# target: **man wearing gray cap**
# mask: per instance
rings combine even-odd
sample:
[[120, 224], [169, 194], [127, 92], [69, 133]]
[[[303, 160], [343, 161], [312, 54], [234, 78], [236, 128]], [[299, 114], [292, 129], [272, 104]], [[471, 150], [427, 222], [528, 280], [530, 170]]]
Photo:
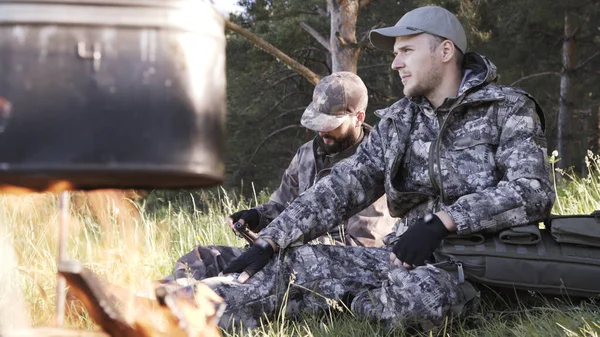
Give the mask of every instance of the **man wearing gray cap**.
[[[356, 149], [369, 133], [372, 128], [364, 122], [368, 99], [367, 88], [358, 76], [350, 72], [338, 72], [325, 77], [318, 83], [314, 90], [312, 103], [307, 107], [301, 119], [302, 125], [318, 133], [316, 137], [299, 148], [283, 175], [280, 186], [271, 196], [268, 202], [247, 210], [241, 210], [229, 216], [228, 221], [230, 228], [238, 221], [244, 223], [254, 232], [258, 232], [265, 227], [285, 209], [292, 201], [318, 181], [329, 174], [333, 165], [355, 153]], [[306, 237], [305, 242], [315, 238], [315, 242], [327, 244], [374, 247], [383, 245], [382, 237], [391, 231], [395, 221], [389, 214], [384, 195], [360, 212], [332, 228], [325, 234], [315, 237]], [[166, 280], [178, 279], [182, 282], [191, 276], [198, 280], [218, 275], [227, 264], [242, 254], [243, 249], [235, 247], [213, 246], [198, 246], [178, 260], [173, 272]]]
[[[427, 6], [406, 13], [395, 26], [372, 31], [369, 38], [376, 47], [394, 52], [392, 67], [401, 76], [405, 97], [389, 107], [375, 112], [381, 119], [353, 156], [335, 166], [330, 174], [301, 195], [261, 232], [253, 247], [229, 265], [224, 272], [241, 273], [236, 282], [211, 284], [229, 305], [220, 323], [227, 327], [233, 317], [248, 326], [256, 326], [261, 315], [275, 313], [285, 293], [287, 280], [294, 276], [286, 302], [287, 314], [311, 312], [328, 307], [332, 299], [346, 301], [354, 313], [376, 319], [389, 327], [412, 323], [426, 330], [440, 325], [451, 310], [464, 304], [467, 298], [459, 284], [459, 277], [435, 266], [434, 252], [450, 233], [460, 236], [476, 233], [495, 233], [506, 228], [540, 221], [549, 215], [555, 196], [550, 179], [541, 111], [532, 97], [521, 89], [498, 85], [495, 66], [483, 56], [467, 51], [467, 39], [461, 24], [454, 15], [441, 7]], [[348, 217], [385, 193], [391, 215], [401, 218], [406, 230], [399, 226], [384, 238], [385, 248], [347, 247], [301, 245], [304, 237], [326, 232], [331, 225]]]

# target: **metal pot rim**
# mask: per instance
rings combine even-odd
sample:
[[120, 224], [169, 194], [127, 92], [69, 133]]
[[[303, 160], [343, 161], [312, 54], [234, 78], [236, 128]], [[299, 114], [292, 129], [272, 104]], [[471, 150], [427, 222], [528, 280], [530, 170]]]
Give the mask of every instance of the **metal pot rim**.
[[[170, 0], [166, 1], [160, 0], [43, 0], [0, 0], [0, 25], [21, 25], [25, 24], [48, 25], [72, 25], [149, 28], [160, 29], [173, 29], [194, 32], [201, 32], [223, 30], [225, 25], [224, 17], [210, 4], [196, 0]], [[211, 29], [207, 29], [207, 25], [212, 25]]]
[[165, 8], [172, 8], [179, 9], [187, 2], [191, 2], [188, 0], [0, 0], [0, 3], [31, 4], [49, 4], [62, 5], [66, 4], [75, 5], [89, 5], [112, 6], [146, 7]]

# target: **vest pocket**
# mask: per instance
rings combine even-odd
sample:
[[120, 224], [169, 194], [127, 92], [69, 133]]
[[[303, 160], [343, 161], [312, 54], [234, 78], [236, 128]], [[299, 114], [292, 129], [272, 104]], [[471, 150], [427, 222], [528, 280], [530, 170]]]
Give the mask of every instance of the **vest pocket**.
[[489, 172], [491, 176], [496, 167], [495, 162], [495, 157], [497, 146], [497, 141], [488, 135], [477, 131], [473, 131], [455, 140], [449, 148], [448, 154], [451, 165], [457, 168], [460, 175], [466, 175], [483, 172]]

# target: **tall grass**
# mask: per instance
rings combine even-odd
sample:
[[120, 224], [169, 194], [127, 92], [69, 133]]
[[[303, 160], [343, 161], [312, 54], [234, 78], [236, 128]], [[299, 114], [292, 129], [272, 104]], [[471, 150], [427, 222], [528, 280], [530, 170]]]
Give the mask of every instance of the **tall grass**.
[[[234, 235], [224, 223], [227, 215], [237, 210], [249, 208], [267, 200], [268, 192], [254, 193], [250, 200], [220, 189], [177, 194], [177, 198], [166, 198], [159, 192], [152, 193], [141, 200], [130, 203], [139, 210], [139, 217], [124, 216], [122, 208], [110, 203], [105, 205], [108, 216], [100, 219], [87, 208], [71, 206], [67, 258], [80, 260], [84, 265], [111, 282], [134, 290], [167, 275], [178, 258], [197, 245], [212, 244], [242, 246], [245, 242]], [[50, 194], [0, 195], [0, 306], [0, 336], [3, 329], [12, 329], [27, 326], [48, 326], [54, 323], [56, 273], [57, 235], [59, 220], [57, 196]], [[544, 300], [533, 305], [515, 300], [508, 301], [506, 296], [491, 292], [484, 297], [484, 302], [478, 313], [468, 321], [450, 320], [436, 336], [600, 336], [600, 313], [594, 303], [577, 304]], [[389, 331], [377, 323], [363, 320], [333, 306], [325, 315], [308, 317], [302, 320], [290, 320], [283, 316], [276, 317], [256, 330], [235, 332], [232, 336], [402, 336], [408, 333], [400, 329]], [[589, 153], [585, 160], [590, 174], [580, 179], [567, 171], [557, 170], [556, 183], [558, 197], [553, 213], [558, 214], [588, 213], [600, 208], [600, 156]], [[88, 316], [77, 311], [69, 311], [65, 326], [94, 331], [97, 327]], [[82, 193], [77, 191], [72, 197], [81, 197]], [[554, 156], [551, 159], [554, 165], [558, 159]]]
[[579, 177], [573, 174], [571, 170], [565, 170], [554, 167], [559, 160], [555, 151], [550, 158], [550, 161], [555, 171], [554, 180], [556, 185], [557, 197], [553, 211], [556, 214], [588, 214], [596, 210], [600, 210], [600, 155], [588, 151], [585, 161], [588, 174], [584, 177]]
[[[215, 244], [240, 246], [244, 243], [224, 225], [227, 215], [238, 209], [243, 209], [256, 205], [257, 201], [235, 197], [221, 191], [217, 194], [199, 192], [196, 196], [190, 194], [189, 204], [192, 208], [185, 211], [166, 202], [163, 209], [152, 212], [145, 212], [145, 202], [139, 203], [139, 217], [121, 217], [123, 211], [107, 200], [104, 206], [109, 217], [101, 220], [86, 207], [78, 208], [72, 204], [69, 220], [67, 258], [80, 260], [82, 264], [112, 283], [127, 287], [133, 290], [141, 288], [150, 281], [160, 279], [169, 274], [176, 260], [196, 245]], [[56, 273], [56, 263], [58, 248], [59, 213], [57, 196], [52, 194], [0, 195], [0, 309], [0, 325], [0, 329], [22, 327], [28, 320], [18, 321], [11, 317], [16, 296], [12, 296], [17, 290], [23, 292], [30, 323], [35, 326], [54, 324]], [[79, 315], [67, 315], [66, 326], [88, 329], [93, 327], [93, 321]], [[195, 206], [195, 198], [201, 201], [202, 210]], [[72, 195], [79, 198], [85, 197], [81, 191]], [[152, 194], [146, 199], [152, 200]]]

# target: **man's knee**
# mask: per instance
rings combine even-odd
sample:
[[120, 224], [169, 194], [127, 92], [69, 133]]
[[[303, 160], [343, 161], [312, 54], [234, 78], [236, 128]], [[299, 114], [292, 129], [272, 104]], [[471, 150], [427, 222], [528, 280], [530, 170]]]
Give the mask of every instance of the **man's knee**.
[[360, 292], [351, 304], [352, 311], [360, 315], [379, 320], [389, 328], [399, 325], [415, 325], [424, 330], [429, 330], [441, 325], [453, 306], [465, 300], [456, 277], [443, 270], [429, 265], [410, 270], [399, 267], [390, 271], [387, 279], [381, 288]]

